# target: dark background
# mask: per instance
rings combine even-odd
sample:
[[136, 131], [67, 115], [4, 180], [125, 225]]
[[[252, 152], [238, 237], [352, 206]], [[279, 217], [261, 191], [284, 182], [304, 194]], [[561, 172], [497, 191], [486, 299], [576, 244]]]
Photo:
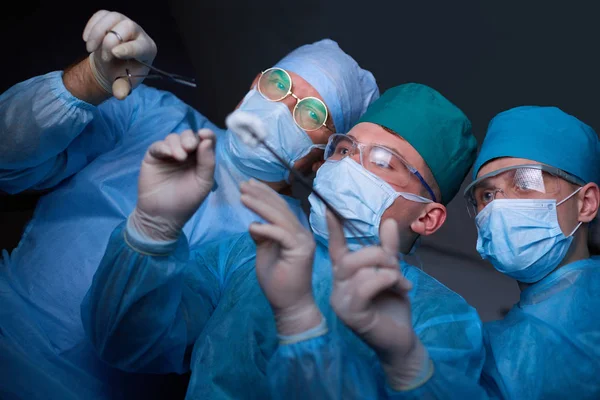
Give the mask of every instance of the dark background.
[[[159, 51], [154, 66], [173, 72], [197, 78], [198, 90], [157, 81], [147, 83], [173, 92], [219, 125], [247, 91], [254, 76], [299, 45], [328, 37], [335, 40], [364, 67], [373, 72], [382, 90], [406, 82], [420, 82], [434, 87], [456, 104], [471, 118], [476, 135], [481, 142], [489, 120], [500, 111], [523, 104], [556, 105], [596, 128], [600, 125], [597, 94], [599, 87], [597, 45], [600, 31], [596, 2], [536, 1], [397, 1], [315, 0], [268, 2], [229, 0], [150, 2], [137, 0], [79, 2], [11, 2], [12, 12], [5, 8], [0, 16], [1, 58], [0, 92], [27, 78], [65, 67], [86, 55], [82, 32], [89, 17], [99, 9], [118, 10], [138, 22], [157, 43]], [[473, 222], [468, 216], [461, 197], [450, 204], [448, 222], [440, 232], [426, 239], [413, 262], [462, 295], [477, 308], [484, 320], [496, 319], [519, 298], [516, 284], [498, 273], [480, 259], [474, 249], [476, 236]], [[25, 223], [31, 216], [38, 194], [23, 194], [15, 196], [0, 195], [0, 247], [9, 250], [16, 246]], [[167, 389], [165, 398], [183, 397], [186, 381], [184, 376]]]
[[[2, 37], [0, 91], [30, 77], [65, 67], [86, 55], [82, 32], [89, 17], [99, 8], [122, 12], [140, 24], [157, 43], [159, 51], [154, 65], [172, 72], [196, 77], [200, 87], [196, 90], [163, 82], [145, 82], [173, 92], [220, 125], [246, 92], [254, 76], [299, 45], [329, 37], [335, 40], [364, 67], [373, 72], [382, 90], [406, 82], [420, 82], [434, 87], [456, 104], [471, 118], [476, 135], [481, 142], [488, 122], [496, 113], [515, 106], [529, 104], [557, 106], [597, 128], [600, 124], [598, 110], [599, 66], [597, 46], [600, 30], [596, 2], [536, 1], [408, 1], [304, 0], [300, 2], [265, 2], [230, 0], [152, 2], [111, 0], [75, 3], [30, 1], [12, 3], [13, 11], [3, 10], [0, 27]], [[516, 285], [481, 261], [475, 250], [475, 228], [459, 195], [450, 205], [448, 222], [440, 232], [425, 240], [415, 263], [461, 294], [478, 309], [484, 320], [495, 319], [519, 297]], [[11, 249], [16, 246], [24, 224], [31, 216], [38, 195], [24, 194], [16, 196], [0, 196], [0, 248]]]

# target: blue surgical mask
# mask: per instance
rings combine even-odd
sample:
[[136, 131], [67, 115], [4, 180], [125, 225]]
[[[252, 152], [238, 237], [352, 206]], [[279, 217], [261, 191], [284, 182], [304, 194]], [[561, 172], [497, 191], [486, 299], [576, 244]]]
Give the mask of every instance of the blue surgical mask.
[[[272, 102], [263, 98], [257, 90], [253, 89], [245, 97], [241, 105], [234, 113], [241, 111], [247, 112], [257, 115], [263, 121], [267, 131], [265, 142], [290, 166], [306, 155], [314, 148], [320, 148], [324, 149], [325, 145], [315, 145], [305, 131], [297, 126], [288, 107], [280, 102]], [[228, 147], [233, 163], [244, 173], [251, 177], [268, 182], [289, 181], [289, 172], [263, 145], [250, 146], [242, 142], [239, 137], [232, 132], [227, 132]]]
[[[349, 249], [355, 250], [361, 247], [359, 240], [372, 240], [377, 243], [379, 242], [379, 228], [382, 216], [386, 209], [390, 207], [399, 196], [408, 200], [421, 203], [429, 203], [433, 201], [411, 193], [397, 192], [386, 182], [360, 165], [349, 157], [347, 157], [339, 161], [327, 161], [318, 170], [313, 186], [343, 217], [351, 221], [363, 234], [359, 237], [345, 229], [343, 229]], [[326, 206], [312, 193], [308, 198], [311, 205], [310, 223], [315, 236], [326, 244], [329, 237], [326, 219]]]
[[498, 271], [519, 281], [527, 283], [537, 282], [553, 271], [559, 265], [566, 255], [573, 240], [573, 235], [580, 226], [581, 222], [574, 229], [568, 237], [564, 235], [559, 225], [556, 208], [578, 192], [580, 188], [559, 203], [553, 200], [497, 199], [488, 204], [477, 216], [475, 220], [478, 230], [477, 250], [482, 257], [489, 260]]

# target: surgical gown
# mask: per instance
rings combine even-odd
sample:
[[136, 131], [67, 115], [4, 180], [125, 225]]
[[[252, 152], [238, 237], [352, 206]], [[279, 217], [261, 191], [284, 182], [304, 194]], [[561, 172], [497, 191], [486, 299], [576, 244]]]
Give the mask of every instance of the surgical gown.
[[[161, 254], [127, 234], [124, 223], [113, 234], [104, 257], [82, 306], [82, 314], [86, 331], [103, 359], [115, 366], [129, 371], [172, 372], [192, 371], [187, 399], [263, 399], [306, 394], [311, 398], [355, 399], [381, 398], [481, 398], [482, 392], [478, 382], [484, 359], [482, 340], [482, 325], [475, 311], [460, 297], [420, 270], [407, 264], [401, 264], [402, 273], [415, 285], [410, 294], [413, 310], [413, 325], [418, 336], [428, 349], [435, 368], [434, 376], [422, 387], [406, 393], [396, 393], [387, 388], [374, 352], [338, 320], [329, 305], [332, 281], [330, 260], [325, 246], [318, 244], [313, 270], [313, 289], [315, 297], [328, 322], [329, 334], [314, 339], [279, 347], [273, 316], [255, 276], [255, 245], [248, 234], [234, 236], [196, 248], [191, 253], [184, 237], [173, 248]], [[304, 376], [313, 387], [303, 387], [300, 376]], [[314, 357], [313, 362], [297, 363], [304, 357]]]
[[486, 353], [482, 382], [492, 397], [508, 399], [600, 399], [600, 319], [598, 315], [600, 308], [600, 257], [594, 257], [572, 263], [560, 268], [522, 292], [520, 299], [503, 320], [486, 323], [484, 327], [484, 341]]
[[[66, 359], [91, 374], [106, 367], [92, 352], [81, 325], [80, 305], [101, 259], [112, 231], [135, 208], [139, 169], [145, 152], [153, 142], [163, 139], [170, 133], [189, 129], [212, 128], [217, 136], [216, 188], [184, 228], [192, 243], [201, 243], [226, 233], [243, 232], [258, 217], [240, 204], [239, 182], [249, 178], [231, 164], [226, 146], [229, 133], [220, 129], [172, 94], [141, 85], [125, 100], [110, 99], [96, 107], [77, 99], [66, 90], [62, 80], [62, 72], [53, 72], [15, 85], [0, 96], [0, 191], [16, 193], [26, 190], [54, 189], [39, 200], [34, 216], [27, 226], [19, 244], [10, 254], [4, 250], [0, 264], [0, 281], [5, 281], [10, 290], [0, 293], [0, 304], [6, 304], [11, 297], [19, 298], [27, 303], [26, 314], [44, 332], [44, 336], [30, 335], [25, 324], [18, 328], [0, 319], [0, 327], [13, 335], [28, 338], [27, 347], [54, 348], [56, 364]], [[306, 225], [306, 219], [297, 200], [286, 197], [289, 205]]]

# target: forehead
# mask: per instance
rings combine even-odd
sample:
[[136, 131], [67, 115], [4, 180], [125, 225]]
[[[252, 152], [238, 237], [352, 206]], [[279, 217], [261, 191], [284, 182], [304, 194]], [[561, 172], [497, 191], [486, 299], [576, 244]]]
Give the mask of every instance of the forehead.
[[316, 88], [303, 78], [299, 75], [291, 71], [286, 71], [290, 76], [292, 80], [292, 90], [297, 96], [301, 98], [306, 97], [314, 97], [318, 98], [323, 101], [327, 105], [325, 101]]
[[387, 131], [379, 125], [368, 122], [363, 122], [354, 126], [347, 134], [352, 136], [359, 142], [364, 144], [381, 145], [389, 148], [395, 151], [399, 154], [410, 164], [421, 171], [426, 166], [425, 162], [418, 152], [410, 143], [400, 136]]
[[489, 173], [496, 171], [500, 169], [514, 166], [518, 165], [535, 164], [540, 164], [539, 162], [534, 160], [521, 158], [505, 157], [493, 159], [482, 166], [477, 175], [478, 178]]

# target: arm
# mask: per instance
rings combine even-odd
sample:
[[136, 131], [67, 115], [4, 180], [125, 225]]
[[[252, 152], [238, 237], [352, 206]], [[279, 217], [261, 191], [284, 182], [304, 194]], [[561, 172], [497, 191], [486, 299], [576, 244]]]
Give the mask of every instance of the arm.
[[341, 399], [347, 400], [372, 399], [381, 398], [378, 394], [378, 376], [371, 364], [356, 356], [355, 352], [349, 350], [336, 332], [327, 331], [324, 319], [321, 325], [295, 337], [280, 337], [280, 344], [277, 350], [270, 360], [267, 369], [267, 375], [273, 399], [284, 396], [289, 399], [300, 399], [317, 398], [326, 400]]
[[377, 398], [376, 376], [372, 374], [372, 368], [362, 368], [361, 360], [355, 358], [353, 353], [344, 351], [336, 333], [328, 333], [327, 324], [313, 298], [311, 281], [315, 244], [312, 234], [300, 223], [280, 196], [264, 184], [253, 180], [241, 185], [242, 203], [268, 222], [261, 224], [255, 223], [250, 226], [250, 233], [256, 244], [256, 272], [259, 283], [272, 308], [280, 342], [278, 349], [269, 361], [267, 368], [267, 378], [272, 398], [308, 399], [366, 399]]
[[[399, 239], [397, 225], [393, 220], [382, 221], [380, 232], [381, 245], [364, 248], [351, 253], [346, 246], [342, 225], [328, 212], [327, 219], [329, 234], [329, 251], [333, 268], [334, 283], [330, 302], [337, 316], [368, 345], [372, 348], [377, 358], [371, 361], [371, 369], [380, 370], [378, 380], [382, 398], [405, 399], [485, 398], [485, 393], [478, 384], [484, 357], [482, 342], [482, 325], [474, 309], [466, 304], [463, 299], [419, 270], [406, 266], [406, 276], [398, 267]], [[363, 354], [363, 366], [369, 364], [369, 359]], [[353, 346], [349, 351], [357, 351], [360, 346]]]
[[[281, 341], [279, 347], [269, 362], [267, 373], [273, 397], [284, 396], [288, 398], [360, 399], [372, 398], [397, 400], [404, 399], [452, 399], [456, 398], [487, 399], [487, 395], [478, 383], [484, 351], [481, 346], [481, 324], [474, 310], [451, 296], [446, 296], [445, 289], [429, 293], [429, 299], [438, 299], [455, 310], [452, 316], [426, 315], [428, 311], [419, 309], [419, 304], [412, 312], [420, 315], [415, 317], [414, 328], [429, 357], [420, 358], [425, 361], [424, 367], [413, 379], [414, 384], [396, 389], [393, 363], [388, 357], [384, 357], [389, 367], [382, 368], [382, 363], [372, 351], [365, 352], [364, 345], [354, 335], [348, 334], [346, 326], [330, 330], [317, 328]], [[399, 369], [406, 369], [404, 360], [400, 360]], [[423, 306], [436, 310], [428, 300]]]
[[189, 350], [213, 309], [219, 285], [209, 265], [189, 265], [187, 246], [180, 230], [201, 204], [213, 185], [215, 137], [211, 130], [197, 132], [185, 131], [180, 135], [169, 135], [165, 140], [154, 143], [147, 152], [140, 171], [137, 206], [128, 219], [127, 228], [121, 225], [112, 236], [101, 264], [94, 277], [92, 285], [82, 305], [82, 318], [86, 332], [102, 358], [109, 363], [126, 371], [155, 372], [184, 372], [189, 366]]
[[[81, 307], [84, 329], [101, 358], [110, 365], [129, 372], [183, 373], [188, 370], [190, 353], [194, 342], [214, 308], [217, 295], [214, 290], [218, 285], [208, 266], [195, 266], [189, 259], [187, 243], [184, 237], [168, 245], [136, 239], [136, 234], [128, 234], [125, 222], [116, 229], [112, 235], [103, 259]], [[202, 293], [198, 288], [207, 289]]]
[[[100, 84], [98, 78], [100, 72], [105, 76], [116, 76], [124, 70], [123, 61], [106, 55], [121, 48], [135, 47], [122, 58], [141, 57], [152, 60], [156, 52], [155, 46], [139, 26], [120, 14], [100, 11], [91, 18], [84, 34], [89, 49], [97, 57], [87, 58], [63, 72], [55, 72], [27, 80], [14, 86], [0, 96], [0, 191], [16, 193], [29, 189], [41, 190], [52, 187], [81, 169], [99, 155], [113, 148], [134, 120], [142, 116], [145, 106], [153, 106], [159, 102], [159, 97], [166, 97], [157, 92], [145, 91], [124, 102], [113, 99], [103, 102], [111, 96]], [[127, 42], [120, 45], [114, 34], [106, 35], [106, 29], [119, 30]], [[98, 64], [95, 68], [91, 67], [93, 60]], [[134, 86], [138, 85], [142, 80], [136, 80]], [[146, 73], [142, 70], [135, 73]]]
[[[420, 301], [424, 304], [417, 304], [417, 300], [413, 300], [413, 325], [419, 339], [427, 350], [433, 366], [431, 377], [421, 386], [408, 391], [395, 391], [388, 383], [387, 376], [382, 374], [381, 380], [389, 399], [452, 399], [456, 398], [475, 399], [487, 399], [488, 395], [479, 384], [479, 380], [484, 358], [484, 351], [482, 343], [482, 327], [477, 313], [456, 295], [448, 296], [446, 288], [429, 278], [434, 285], [441, 288], [432, 287]], [[419, 295], [421, 288], [417, 287], [415, 296]]]

